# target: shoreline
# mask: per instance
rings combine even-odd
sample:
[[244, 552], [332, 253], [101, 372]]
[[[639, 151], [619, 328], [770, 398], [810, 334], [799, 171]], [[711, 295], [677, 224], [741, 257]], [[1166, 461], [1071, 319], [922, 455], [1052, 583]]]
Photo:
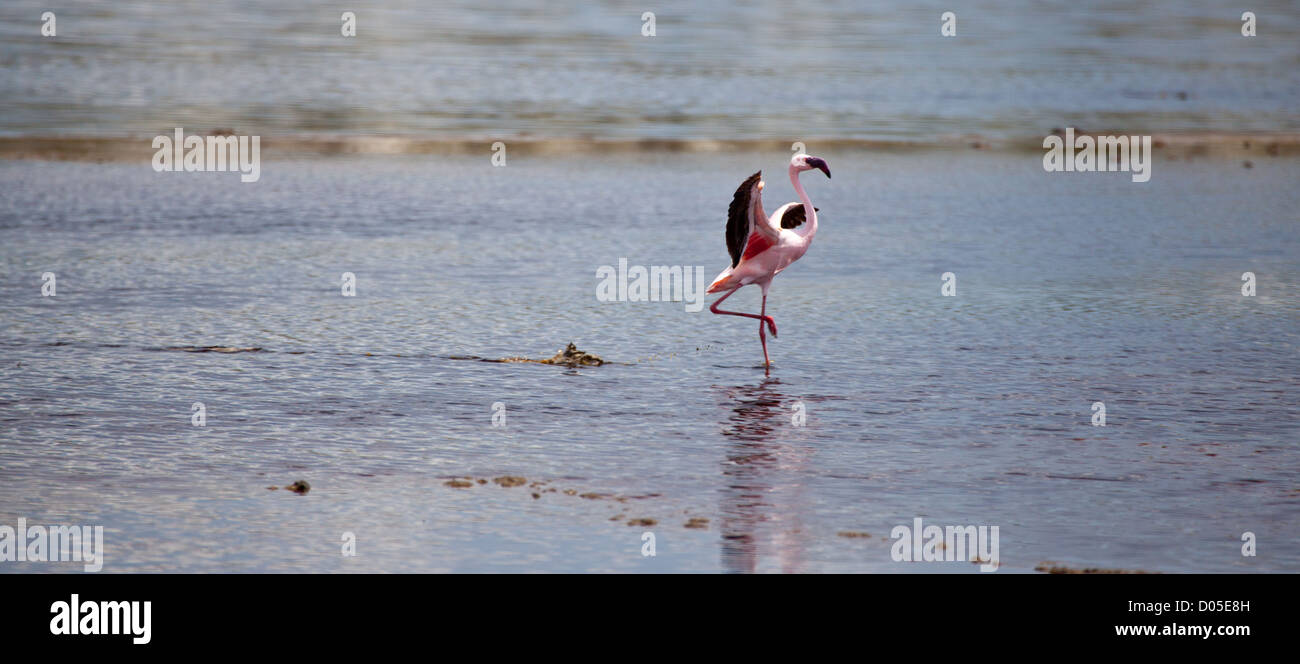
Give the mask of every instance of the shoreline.
[[[617, 139], [570, 137], [542, 138], [528, 136], [443, 138], [400, 135], [280, 135], [262, 135], [262, 146], [270, 159], [389, 155], [483, 155], [495, 141], [505, 142], [512, 155], [547, 156], [602, 154], [766, 152], [790, 150], [793, 142], [782, 139]], [[151, 136], [78, 136], [32, 135], [28, 136], [0, 136], [0, 159], [17, 160], [118, 162], [149, 161], [155, 152]], [[1155, 153], [1174, 158], [1199, 158], [1300, 157], [1300, 133], [1274, 132], [1152, 133], [1152, 146]], [[1002, 153], [1043, 153], [1042, 140], [1062, 130], [1056, 129], [1042, 136], [1011, 139], [990, 139], [973, 135], [940, 137], [930, 141], [828, 138], [807, 138], [802, 141], [822, 152], [840, 151], [904, 153], [948, 153], [959, 151]], [[185, 135], [211, 136], [232, 135], [231, 128], [189, 131]], [[1075, 136], [1123, 135], [1127, 132], [1091, 132], [1075, 130]]]

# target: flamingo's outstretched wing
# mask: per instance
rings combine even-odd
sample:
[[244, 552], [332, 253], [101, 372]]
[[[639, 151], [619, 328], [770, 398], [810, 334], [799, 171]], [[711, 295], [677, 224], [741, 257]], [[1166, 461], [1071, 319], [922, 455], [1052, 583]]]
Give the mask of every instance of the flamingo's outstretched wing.
[[760, 171], [747, 178], [736, 191], [729, 208], [727, 230], [727, 243], [733, 268], [739, 264], [751, 237], [756, 234], [769, 244], [776, 242], [779, 237], [779, 231], [770, 224], [762, 209], [761, 196], [762, 181]]
[[[806, 221], [806, 211], [802, 203], [796, 202], [791, 202], [782, 207], [774, 216], [776, 224], [783, 229], [793, 229], [803, 225]], [[814, 211], [819, 211], [819, 208], [814, 208]]]

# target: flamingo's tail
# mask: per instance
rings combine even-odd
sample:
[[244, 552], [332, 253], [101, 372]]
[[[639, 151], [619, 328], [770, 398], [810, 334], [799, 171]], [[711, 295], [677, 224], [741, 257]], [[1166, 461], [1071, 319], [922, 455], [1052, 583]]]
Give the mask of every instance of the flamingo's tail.
[[733, 284], [733, 268], [729, 267], [716, 277], [705, 291], [710, 294], [735, 288], [737, 284]]

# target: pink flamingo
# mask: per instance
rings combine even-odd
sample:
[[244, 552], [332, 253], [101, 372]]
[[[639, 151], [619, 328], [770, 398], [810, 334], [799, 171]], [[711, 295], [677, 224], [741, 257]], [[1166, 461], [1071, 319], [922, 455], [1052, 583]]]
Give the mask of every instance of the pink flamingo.
[[[765, 324], [773, 337], [777, 338], [777, 328], [772, 317], [766, 315], [766, 300], [772, 279], [806, 252], [817, 231], [817, 212], [800, 183], [798, 173], [818, 168], [831, 177], [827, 163], [822, 158], [800, 154], [791, 159], [788, 174], [800, 201], [784, 204], [769, 218], [764, 216], [760, 193], [764, 186], [760, 171], [744, 181], [735, 193], [729, 208], [727, 230], [727, 243], [732, 265], [716, 276], [706, 293], [727, 292], [709, 307], [712, 313], [759, 319], [759, 334], [763, 349], [766, 375], [770, 375], [770, 363], [766, 343]], [[758, 284], [762, 291], [762, 311], [760, 315], [722, 310], [717, 307], [740, 288], [750, 284]]]

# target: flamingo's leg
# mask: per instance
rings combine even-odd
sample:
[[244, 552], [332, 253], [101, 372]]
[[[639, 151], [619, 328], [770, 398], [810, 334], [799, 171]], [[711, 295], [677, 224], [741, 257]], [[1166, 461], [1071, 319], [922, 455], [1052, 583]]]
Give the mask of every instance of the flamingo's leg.
[[765, 307], [766, 295], [764, 295], [762, 308], [763, 312], [760, 318], [759, 331], [760, 339], [763, 350], [765, 366], [765, 375], [770, 376], [770, 360], [768, 354], [766, 343], [766, 337], [764, 327], [765, 323], [770, 324], [771, 319], [765, 315]]
[[[722, 310], [717, 307], [732, 294], [734, 294], [740, 287], [729, 291], [711, 305], [710, 310], [712, 313], [724, 315], [732, 315], [752, 318], [761, 320], [766, 322], [775, 339], [778, 334], [774, 321], [770, 316]], [[766, 296], [764, 296], [764, 310]]]
[[769, 330], [774, 338], [778, 337], [777, 332], [777, 328], [773, 317], [767, 316], [765, 312], [766, 306], [766, 292], [763, 293], [762, 300], [762, 314], [764, 317]]

